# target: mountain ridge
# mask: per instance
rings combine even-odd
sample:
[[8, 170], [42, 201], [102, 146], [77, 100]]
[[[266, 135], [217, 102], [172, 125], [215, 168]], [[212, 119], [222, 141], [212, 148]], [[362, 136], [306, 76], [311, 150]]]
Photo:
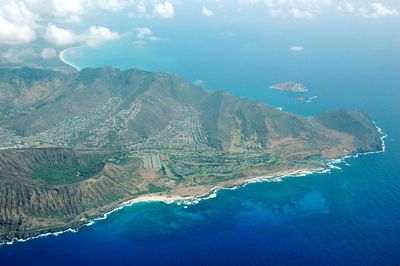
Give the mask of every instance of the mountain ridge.
[[84, 69], [78, 72], [65, 73], [49, 70], [24, 68], [20, 69], [0, 69], [0, 210], [0, 240], [9, 240], [14, 237], [25, 238], [43, 233], [78, 227], [127, 201], [143, 195], [171, 196], [201, 196], [215, 186], [228, 186], [241, 184], [253, 177], [279, 175], [283, 172], [327, 168], [327, 160], [357, 153], [379, 151], [382, 147], [381, 136], [371, 118], [364, 112], [345, 109], [310, 117], [281, 111], [262, 102], [245, 99], [222, 92], [212, 92], [191, 84], [174, 75], [150, 72], [134, 69], [123, 71], [111, 68]]

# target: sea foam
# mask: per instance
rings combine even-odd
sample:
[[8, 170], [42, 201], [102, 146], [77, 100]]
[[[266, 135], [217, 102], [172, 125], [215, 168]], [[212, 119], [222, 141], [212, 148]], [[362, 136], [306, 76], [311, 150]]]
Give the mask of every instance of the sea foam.
[[[346, 163], [346, 159], [372, 154], [381, 153], [386, 151], [386, 146], [385, 139], [389, 136], [374, 122], [373, 122], [377, 130], [381, 136], [380, 137], [382, 144], [382, 149], [378, 151], [361, 153], [357, 153], [353, 155], [344, 156], [340, 158], [329, 160], [326, 162], [327, 168], [322, 168], [315, 170], [298, 170], [284, 174], [280, 176], [272, 176], [260, 177], [248, 180], [242, 184], [229, 187], [218, 187], [212, 188], [204, 197], [195, 197], [191, 199], [180, 200], [176, 200], [169, 202], [162, 201], [167, 204], [171, 204], [184, 205], [185, 208], [190, 205], [194, 205], [200, 203], [200, 201], [215, 198], [220, 190], [235, 190], [246, 186], [249, 184], [264, 182], [282, 182], [283, 178], [292, 177], [302, 177], [313, 174], [324, 174], [329, 173], [333, 170], [341, 170], [342, 168], [336, 165]], [[35, 239], [51, 236], [56, 236], [69, 232], [74, 233], [78, 232], [79, 228], [74, 229], [70, 228], [62, 231], [51, 233], [46, 233], [24, 239], [14, 238], [10, 241], [4, 241], [0, 243], [0, 247], [3, 245], [11, 245], [17, 242], [24, 242]], [[111, 214], [124, 208], [139, 202], [134, 201], [130, 203], [125, 203], [120, 205], [114, 209], [105, 213], [99, 217], [92, 219], [81, 226], [92, 226], [96, 221], [105, 220]]]

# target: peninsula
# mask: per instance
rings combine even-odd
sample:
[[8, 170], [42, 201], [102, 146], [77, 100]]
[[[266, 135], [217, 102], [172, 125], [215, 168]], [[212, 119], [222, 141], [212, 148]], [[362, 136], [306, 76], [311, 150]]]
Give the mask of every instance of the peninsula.
[[257, 178], [279, 176], [298, 171], [318, 171], [327, 168], [327, 160], [358, 153], [382, 150], [381, 134], [365, 112], [344, 109], [311, 117], [306, 117], [282, 111], [263, 103], [233, 96], [223, 92], [210, 92], [170, 74], [147, 72], [135, 69], [123, 71], [111, 68], [85, 69], [69, 73], [33, 68], [15, 69], [0, 69], [0, 242], [15, 238], [24, 239], [42, 234], [77, 228], [125, 204], [143, 200], [159, 200], [170, 201], [202, 196], [219, 187], [228, 187], [242, 184]]

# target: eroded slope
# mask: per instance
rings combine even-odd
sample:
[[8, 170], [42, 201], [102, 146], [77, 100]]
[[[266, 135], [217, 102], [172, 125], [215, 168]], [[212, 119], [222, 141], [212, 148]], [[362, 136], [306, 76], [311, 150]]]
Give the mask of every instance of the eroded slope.
[[291, 113], [283, 112], [263, 103], [240, 98], [221, 92], [210, 92], [186, 82], [172, 75], [134, 70], [122, 71], [110, 68], [88, 69], [68, 74], [45, 70], [24, 68], [17, 70], [0, 69], [0, 201], [0, 240], [16, 237], [26, 237], [78, 226], [130, 199], [143, 195], [186, 196], [198, 196], [217, 186], [228, 186], [242, 183], [252, 177], [271, 175], [302, 169], [320, 169], [326, 166], [326, 160], [360, 152], [378, 151], [382, 146], [380, 135], [371, 119], [361, 111], [342, 110], [313, 117], [306, 117]]

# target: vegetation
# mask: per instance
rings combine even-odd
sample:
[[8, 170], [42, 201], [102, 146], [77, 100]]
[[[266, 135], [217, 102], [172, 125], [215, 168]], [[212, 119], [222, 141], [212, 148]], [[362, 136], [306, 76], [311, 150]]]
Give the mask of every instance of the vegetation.
[[161, 187], [153, 184], [149, 184], [148, 188], [148, 192], [151, 193], [157, 193], [166, 191], [166, 188]]
[[281, 111], [263, 103], [241, 98], [222, 92], [211, 92], [190, 84], [173, 75], [162, 73], [151, 73], [135, 69], [123, 71], [110, 68], [88, 69], [77, 72], [61, 73], [56, 71], [24, 68], [20, 69], [0, 69], [0, 177], [0, 238], [27, 237], [71, 227], [76, 227], [132, 198], [149, 193], [157, 193], [168, 196], [200, 196], [216, 186], [230, 186], [244, 183], [249, 177], [271, 175], [286, 171], [314, 168], [322, 165], [325, 159], [341, 157], [356, 152], [375, 151], [381, 147], [380, 135], [371, 119], [364, 112], [344, 110], [315, 117], [306, 117]]
[[271, 162], [271, 153], [232, 153], [210, 152], [206, 152], [204, 153], [178, 154], [170, 155], [168, 165], [174, 175], [180, 178], [187, 178], [211, 175], [215, 176], [231, 174], [234, 174], [246, 169], [270, 166]]
[[30, 178], [38, 180], [43, 183], [50, 185], [65, 185], [79, 182], [94, 176], [100, 172], [105, 164], [98, 158], [94, 158], [89, 160], [85, 163], [73, 163], [53, 164], [49, 164], [41, 166], [36, 170], [35, 169]]

